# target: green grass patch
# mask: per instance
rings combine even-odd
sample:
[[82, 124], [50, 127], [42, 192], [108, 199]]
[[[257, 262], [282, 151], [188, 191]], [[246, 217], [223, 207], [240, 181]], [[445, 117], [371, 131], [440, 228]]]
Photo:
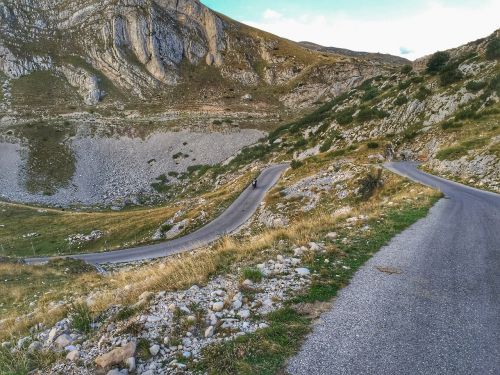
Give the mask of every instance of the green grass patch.
[[253, 282], [258, 282], [262, 281], [263, 275], [262, 271], [257, 268], [247, 268], [243, 269], [242, 274], [243, 279], [247, 279], [252, 281]]

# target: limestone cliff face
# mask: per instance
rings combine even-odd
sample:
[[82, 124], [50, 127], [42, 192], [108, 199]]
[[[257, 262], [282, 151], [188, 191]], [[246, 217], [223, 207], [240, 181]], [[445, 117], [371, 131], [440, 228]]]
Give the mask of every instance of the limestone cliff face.
[[[277, 99], [289, 107], [304, 106], [316, 100], [322, 95], [335, 95], [365, 79], [391, 68], [387, 64], [331, 54], [327, 56], [316, 51], [308, 50], [299, 45], [250, 28], [217, 14], [196, 0], [74, 0], [69, 2], [61, 0], [0, 0], [0, 71], [13, 80], [38, 70], [49, 70], [61, 73], [87, 104], [96, 104], [105, 96], [100, 85], [101, 78], [106, 78], [115, 86], [141, 99], [150, 99], [159, 92], [172, 89], [183, 82], [183, 71], [207, 66], [218, 71], [222, 79], [229, 81], [228, 85], [257, 86], [284, 86]], [[75, 58], [82, 62], [76, 66]]]

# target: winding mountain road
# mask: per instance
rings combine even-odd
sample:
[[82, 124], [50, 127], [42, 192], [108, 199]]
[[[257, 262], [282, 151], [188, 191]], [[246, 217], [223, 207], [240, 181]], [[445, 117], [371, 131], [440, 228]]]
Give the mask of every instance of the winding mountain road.
[[[357, 272], [349, 285], [340, 292], [330, 311], [324, 314], [309, 336], [298, 354], [289, 363], [287, 370], [292, 375], [351, 374], [412, 374], [500, 374], [500, 195], [475, 189], [421, 172], [412, 163], [388, 163], [388, 169], [414, 180], [441, 190], [446, 195], [430, 211], [429, 215], [396, 237]], [[385, 266], [397, 269], [401, 273], [391, 274], [380, 272], [376, 266]]]
[[[288, 164], [280, 164], [266, 168], [258, 178], [258, 186], [255, 190], [250, 186], [244, 190], [240, 196], [218, 217], [207, 225], [192, 233], [180, 238], [166, 242], [126, 249], [107, 252], [76, 255], [67, 256], [69, 257], [82, 260], [95, 265], [113, 263], [120, 263], [160, 258], [192, 250], [209, 244], [226, 234], [233, 232], [250, 219], [257, 209], [267, 193], [277, 182], [282, 174], [289, 166]], [[27, 258], [24, 263], [31, 264], [42, 264], [47, 262], [50, 258]]]

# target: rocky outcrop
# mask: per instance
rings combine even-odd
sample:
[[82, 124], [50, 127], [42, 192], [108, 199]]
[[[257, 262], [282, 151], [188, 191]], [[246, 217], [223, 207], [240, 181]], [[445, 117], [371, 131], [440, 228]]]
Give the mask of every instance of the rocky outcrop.
[[[219, 80], [218, 84], [234, 90], [233, 86], [283, 86], [280, 94], [271, 94], [270, 101], [280, 100], [289, 108], [303, 108], [326, 96], [334, 96], [387, 69], [384, 63], [333, 55], [326, 57], [292, 42], [252, 29], [217, 14], [197, 0], [125, 0], [112, 1], [80, 0], [69, 2], [49, 0], [19, 2], [12, 0], [4, 0], [0, 6], [0, 40], [0, 70], [13, 79], [38, 70], [56, 70], [63, 73], [69, 84], [73, 86], [86, 104], [97, 105], [104, 95], [95, 74], [73, 62], [74, 58], [83, 60], [101, 75], [126, 94], [125, 96], [150, 100], [162, 92], [169, 92], [178, 85], [186, 82], [186, 71], [203, 71], [204, 64], [214, 68], [226, 80]], [[192, 96], [201, 96], [197, 90]]]
[[75, 87], [83, 99], [86, 104], [91, 105], [95, 105], [100, 101], [104, 94], [104, 92], [100, 90], [99, 85], [99, 79], [94, 75], [81, 68], [70, 65], [63, 65], [60, 69], [70, 84]]

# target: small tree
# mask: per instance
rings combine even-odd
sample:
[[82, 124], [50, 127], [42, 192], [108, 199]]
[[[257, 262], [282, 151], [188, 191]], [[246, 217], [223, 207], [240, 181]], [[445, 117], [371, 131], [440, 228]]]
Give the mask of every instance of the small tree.
[[432, 55], [427, 64], [427, 72], [433, 74], [439, 73], [445, 66], [448, 61], [449, 61], [450, 57], [449, 53], [444, 51], [439, 51]]
[[486, 57], [489, 59], [496, 59], [500, 58], [500, 38], [496, 37], [495, 37], [487, 44], [486, 49]]
[[411, 65], [407, 64], [408, 65], [404, 65], [401, 69], [401, 73], [403, 74], [407, 74], [406, 75], [412, 72], [413, 68]]

